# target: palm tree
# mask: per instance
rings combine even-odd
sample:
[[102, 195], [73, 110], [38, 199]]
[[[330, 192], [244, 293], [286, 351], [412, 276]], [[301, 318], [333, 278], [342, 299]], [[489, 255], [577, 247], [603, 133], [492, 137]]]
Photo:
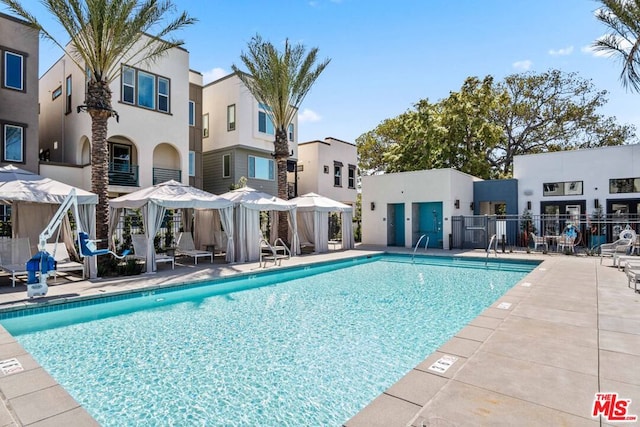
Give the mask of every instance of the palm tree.
[[640, 74], [638, 68], [640, 64], [640, 0], [600, 0], [603, 6], [595, 12], [596, 18], [607, 26], [612, 31], [593, 43], [594, 50], [619, 57], [623, 65], [620, 77], [625, 88], [629, 88], [640, 93]]
[[[166, 15], [175, 8], [171, 1], [147, 0], [40, 0], [69, 36], [71, 41], [65, 46], [40, 25], [39, 21], [15, 0], [0, 0], [11, 10], [39, 30], [44, 38], [50, 40], [64, 51], [79, 68], [87, 73], [88, 81], [85, 103], [80, 109], [86, 110], [92, 119], [91, 136], [92, 190], [99, 198], [96, 214], [96, 236], [106, 241], [108, 234], [108, 164], [107, 125], [108, 119], [117, 115], [112, 106], [110, 84], [119, 76], [122, 60], [132, 61], [129, 65], [148, 62], [157, 59], [170, 49], [182, 45], [184, 41], [168, 38], [171, 33], [197, 21], [183, 12], [175, 19], [165, 22]], [[156, 30], [154, 36], [147, 33], [152, 29]]]
[[[275, 159], [277, 167], [277, 179], [278, 197], [288, 200], [287, 183], [287, 160], [290, 155], [287, 130], [302, 102], [316, 80], [331, 60], [326, 59], [316, 65], [318, 48], [311, 48], [307, 54], [305, 45], [299, 44], [293, 46], [285, 39], [284, 51], [280, 52], [269, 42], [263, 41], [260, 35], [255, 35], [248, 44], [248, 52], [241, 54], [240, 58], [248, 70], [248, 74], [244, 73], [234, 63], [231, 68], [238, 76], [258, 102], [267, 106], [266, 113], [271, 120], [275, 129], [274, 151], [272, 154]], [[285, 240], [289, 231], [285, 212], [280, 212], [278, 227], [278, 235]]]

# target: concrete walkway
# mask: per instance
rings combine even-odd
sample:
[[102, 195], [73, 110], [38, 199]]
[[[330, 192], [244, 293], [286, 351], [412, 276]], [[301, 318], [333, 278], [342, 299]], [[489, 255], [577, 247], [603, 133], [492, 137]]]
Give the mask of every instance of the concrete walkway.
[[[528, 254], [500, 254], [499, 258], [541, 259], [543, 263], [448, 342], [346, 423], [347, 427], [370, 426], [563, 425], [600, 425], [599, 420], [591, 417], [594, 397], [598, 391], [618, 393], [620, 399], [631, 399], [628, 413], [640, 416], [640, 295], [628, 288], [624, 274], [611, 266], [611, 260], [605, 260], [602, 267], [598, 257]], [[5, 330], [0, 327], [0, 361], [16, 358], [23, 370], [3, 375], [0, 371], [0, 425], [73, 426], [97, 425], [87, 412], [39, 366]], [[51, 304], [79, 298], [88, 298], [138, 289], [177, 284], [261, 270], [256, 263], [236, 265], [202, 263], [197, 266], [186, 263], [173, 270], [163, 265], [157, 274], [93, 281], [59, 281], [40, 302]], [[0, 310], [9, 310], [35, 304], [26, 299], [26, 286], [0, 285]], [[283, 262], [283, 267], [355, 256], [386, 249], [360, 246], [358, 250], [292, 258]], [[430, 367], [445, 355], [458, 358], [444, 373], [435, 373]], [[439, 255], [484, 256], [481, 252], [439, 251]]]

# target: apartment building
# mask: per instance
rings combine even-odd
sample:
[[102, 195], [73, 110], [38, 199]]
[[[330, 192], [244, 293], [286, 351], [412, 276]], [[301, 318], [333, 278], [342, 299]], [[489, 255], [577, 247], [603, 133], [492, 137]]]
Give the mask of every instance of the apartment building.
[[23, 21], [8, 15], [0, 13], [0, 62], [1, 66], [0, 103], [0, 166], [12, 164], [18, 167], [35, 173], [39, 173], [38, 160], [38, 85], [39, 35], [38, 31]]
[[[120, 75], [111, 83], [112, 105], [118, 117], [109, 119], [107, 136], [109, 151], [109, 193], [114, 196], [127, 193], [171, 179], [185, 183], [198, 184], [197, 171], [199, 167], [202, 99], [201, 93], [202, 76], [189, 69], [189, 52], [182, 48], [173, 48], [160, 58], [150, 62], [141, 62], [139, 56], [121, 58]], [[43, 175], [86, 189], [91, 189], [91, 117], [79, 108], [84, 104], [87, 79], [85, 70], [77, 66], [68, 55], [63, 55], [40, 79], [40, 127], [41, 171]]]
[[[277, 168], [272, 154], [274, 150], [275, 127], [267, 115], [267, 106], [259, 104], [234, 72], [203, 87], [203, 181], [204, 189], [215, 194], [221, 194], [230, 190], [242, 177], [246, 177], [248, 186], [277, 196]], [[295, 184], [296, 165], [298, 156], [297, 131], [297, 114], [288, 128], [288, 135], [291, 152], [287, 169], [295, 176], [288, 183], [289, 199], [297, 195]]]
[[297, 181], [298, 193], [303, 194], [313, 192], [355, 207], [357, 192], [358, 177], [357, 164], [357, 149], [354, 144], [331, 137], [327, 137], [323, 140], [317, 140], [299, 143], [298, 148]]

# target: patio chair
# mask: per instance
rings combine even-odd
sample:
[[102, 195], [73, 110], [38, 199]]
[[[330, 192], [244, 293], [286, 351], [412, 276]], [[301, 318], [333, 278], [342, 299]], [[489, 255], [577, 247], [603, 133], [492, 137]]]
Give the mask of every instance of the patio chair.
[[213, 262], [213, 251], [196, 250], [194, 242], [192, 236], [190, 232], [181, 232], [178, 237], [177, 243], [176, 254], [181, 255], [193, 257], [196, 265], [199, 257], [209, 257], [212, 264]]
[[11, 274], [12, 287], [15, 287], [16, 280], [19, 280], [17, 276], [26, 276], [27, 274], [26, 264], [32, 257], [29, 238], [18, 238], [14, 239], [10, 238], [4, 239], [0, 239], [0, 269], [10, 274]]
[[57, 273], [60, 272], [81, 271], [82, 279], [85, 277], [85, 269], [83, 263], [72, 261], [64, 243], [57, 243], [46, 243], [45, 247], [45, 251], [52, 255], [56, 263], [56, 268], [54, 272], [54, 280], [57, 280]]
[[534, 250], [537, 250], [538, 246], [544, 246], [546, 251], [548, 251], [548, 244], [546, 238], [542, 236], [537, 236], [532, 232], [531, 231], [530, 235], [534, 245]]
[[[133, 253], [126, 256], [126, 258], [131, 259], [141, 260], [146, 262], [146, 256], [147, 240], [145, 235], [139, 234], [135, 234], [131, 236], [133, 248]], [[173, 270], [175, 267], [175, 257], [170, 255], [165, 254], [161, 254], [155, 253], [156, 269], [158, 263], [170, 262]]]
[[573, 253], [574, 252], [575, 242], [575, 237], [564, 234], [561, 234], [558, 239], [558, 252], [562, 252], [568, 249]]
[[600, 255], [601, 257], [600, 262], [601, 265], [604, 257], [612, 257], [616, 254], [620, 254], [624, 255], [628, 253], [631, 247], [632, 243], [634, 239], [624, 238], [615, 241], [611, 243], [607, 243], [600, 245]]

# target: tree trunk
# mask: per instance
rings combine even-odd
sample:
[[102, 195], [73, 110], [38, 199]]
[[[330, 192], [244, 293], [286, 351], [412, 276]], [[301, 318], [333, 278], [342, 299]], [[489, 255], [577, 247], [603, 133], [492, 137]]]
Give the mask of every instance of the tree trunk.
[[[285, 200], [288, 200], [287, 178], [287, 160], [289, 156], [289, 149], [286, 129], [284, 128], [276, 130], [274, 157], [276, 162], [277, 171], [278, 197]], [[280, 211], [278, 215], [278, 237], [289, 244], [288, 233], [288, 212], [284, 211]]]
[[98, 204], [96, 208], [96, 238], [102, 241], [104, 245], [108, 243], [109, 212], [108, 195], [108, 188], [109, 180], [108, 175], [109, 165], [107, 137], [107, 121], [112, 116], [111, 103], [111, 92], [106, 82], [97, 82], [93, 80], [89, 82], [86, 102], [87, 110], [91, 117], [92, 121], [91, 152], [92, 176], [92, 192], [98, 195]]

